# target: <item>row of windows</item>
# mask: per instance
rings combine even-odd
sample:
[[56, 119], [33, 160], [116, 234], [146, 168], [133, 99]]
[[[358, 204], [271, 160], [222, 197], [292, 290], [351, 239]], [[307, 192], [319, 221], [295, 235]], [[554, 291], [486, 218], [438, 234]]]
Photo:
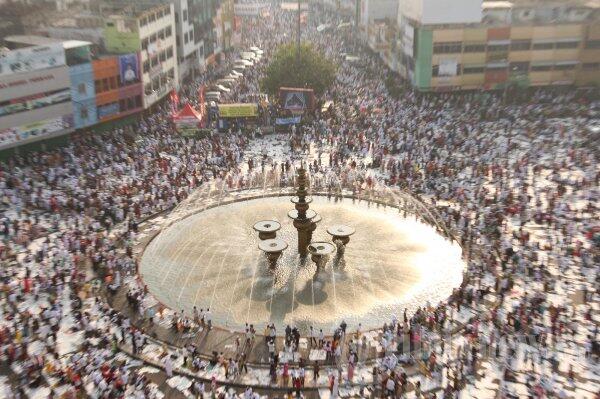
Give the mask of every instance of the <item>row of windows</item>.
[[[121, 99], [117, 102], [103, 104], [97, 107], [98, 119], [102, 118], [106, 116], [114, 115], [131, 110], [142, 108], [142, 99], [141, 95], [137, 95], [137, 96]], [[80, 107], [80, 115], [82, 119], [88, 119], [88, 109], [85, 107]], [[111, 109], [108, 113], [103, 113], [102, 109]]]
[[142, 100], [141, 95], [137, 95], [137, 96], [131, 98], [121, 99], [119, 101], [119, 107], [121, 112], [123, 112], [142, 107]]
[[[576, 69], [577, 64], [539, 65], [532, 65], [528, 62], [521, 62], [517, 63], [512, 63], [506, 67], [488, 67], [480, 65], [465, 65], [457, 64], [456, 69], [456, 75], [465, 74], [479, 74], [488, 71], [509, 71], [512, 73], [516, 73], [520, 72], [522, 73], [548, 71], [567, 71]], [[600, 63], [585, 63], [581, 66], [583, 70], [594, 70], [599, 68]], [[439, 66], [435, 64], [432, 68], [432, 76], [435, 77], [441, 76], [439, 73]]]
[[144, 61], [142, 71], [143, 69], [143, 73], [147, 73], [150, 69], [156, 66], [160, 63], [172, 58], [174, 54], [173, 50], [173, 46], [169, 46], [168, 48], [155, 55], [148, 60]]
[[[434, 43], [433, 48], [433, 54], [440, 54], [459, 53], [463, 52], [467, 53], [490, 52], [517, 51], [526, 51], [531, 49], [536, 50], [561, 49], [574, 49], [579, 47], [580, 41], [549, 42], [535, 43], [532, 44], [531, 40], [515, 40], [508, 44], [465, 43], [463, 47], [463, 42], [442, 42]], [[586, 48], [600, 48], [600, 41], [596, 45], [593, 40], [586, 43]], [[598, 47], [589, 47], [591, 45]]]
[[585, 48], [588, 49], [600, 49], [600, 40], [588, 40], [585, 45]]
[[149, 44], [156, 42], [158, 40], [163, 40], [172, 36], [172, 28], [173, 27], [169, 26], [159, 31], [152, 34], [146, 38], [142, 39], [141, 45], [143, 50], [147, 50]]
[[163, 7], [154, 13], [152, 13], [140, 19], [139, 23], [140, 27], [146, 26], [147, 24], [152, 23], [161, 18], [164, 16], [166, 16], [170, 15], [170, 7]]
[[[118, 76], [111, 76], [106, 78], [100, 79], [94, 81], [95, 89], [95, 93], [100, 93], [116, 89], [121, 87], [129, 86], [121, 83]], [[78, 87], [79, 94], [85, 94], [85, 85], [80, 84]], [[131, 84], [140, 82], [136, 78]]]
[[194, 39], [194, 31], [193, 29], [184, 34], [184, 42], [186, 45], [189, 41], [193, 41]]
[[118, 80], [117, 76], [113, 76], [105, 78], [96, 80], [95, 81], [95, 89], [96, 93], [101, 93], [106, 91], [113, 90], [118, 88]]
[[157, 76], [153, 78], [152, 82], [146, 84], [144, 88], [145, 94], [148, 95], [152, 94], [153, 91], [159, 91], [161, 87], [165, 86], [169, 80], [174, 80], [175, 76], [174, 68], [172, 68], [166, 73], [162, 73]]

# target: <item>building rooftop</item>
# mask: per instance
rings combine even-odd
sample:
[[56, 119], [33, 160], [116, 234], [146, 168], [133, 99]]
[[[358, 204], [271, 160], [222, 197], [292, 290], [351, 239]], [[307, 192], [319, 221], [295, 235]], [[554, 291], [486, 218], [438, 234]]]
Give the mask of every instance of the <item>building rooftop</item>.
[[112, 0], [114, 1], [106, 1], [101, 4], [101, 14], [110, 17], [136, 17], [134, 18], [142, 17], [147, 13], [151, 13], [161, 8], [169, 8], [170, 3], [165, 4], [148, 2], [125, 2]]
[[30, 46], [41, 46], [58, 43], [62, 43], [64, 50], [83, 46], [91, 45], [92, 43], [87, 41], [77, 40], [63, 40], [56, 38], [47, 37], [34, 35], [14, 35], [12, 36], [8, 36], [4, 38], [4, 41], [8, 43], [20, 44]]
[[553, 6], [572, 7], [595, 8], [600, 8], [600, 0], [542, 0], [492, 0], [488, 1], [482, 1], [482, 9], [500, 9], [518, 7], [530, 7], [532, 8], [544, 6]]
[[512, 8], [513, 4], [512, 2], [508, 1], [486, 1], [482, 3], [482, 7], [485, 9], [495, 9]]

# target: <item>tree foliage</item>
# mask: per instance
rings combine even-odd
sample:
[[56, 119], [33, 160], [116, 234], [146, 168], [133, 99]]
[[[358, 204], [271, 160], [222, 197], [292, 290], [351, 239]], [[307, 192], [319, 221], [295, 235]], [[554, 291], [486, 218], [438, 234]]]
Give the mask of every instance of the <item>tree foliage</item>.
[[280, 46], [277, 50], [271, 62], [267, 68], [266, 75], [261, 84], [263, 90], [270, 94], [276, 94], [280, 87], [289, 87], [312, 88], [317, 96], [323, 94], [332, 83], [335, 78], [336, 68], [335, 64], [321, 53], [315, 49], [308, 43], [303, 43], [300, 47], [299, 57], [297, 54], [297, 46], [294, 44], [288, 44]]

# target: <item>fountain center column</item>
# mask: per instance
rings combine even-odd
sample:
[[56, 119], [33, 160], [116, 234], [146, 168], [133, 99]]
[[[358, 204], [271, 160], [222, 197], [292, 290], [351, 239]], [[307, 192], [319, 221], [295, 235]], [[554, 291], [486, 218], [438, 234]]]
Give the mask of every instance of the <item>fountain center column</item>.
[[313, 200], [308, 194], [308, 180], [305, 169], [301, 166], [298, 170], [298, 174], [297, 178], [298, 186], [295, 197], [290, 200], [295, 204], [295, 208], [297, 212], [297, 216], [294, 220], [293, 224], [298, 233], [298, 253], [304, 258], [308, 252], [307, 248], [310, 243], [313, 224], [312, 218], [307, 215], [307, 211], [309, 210], [309, 203]]

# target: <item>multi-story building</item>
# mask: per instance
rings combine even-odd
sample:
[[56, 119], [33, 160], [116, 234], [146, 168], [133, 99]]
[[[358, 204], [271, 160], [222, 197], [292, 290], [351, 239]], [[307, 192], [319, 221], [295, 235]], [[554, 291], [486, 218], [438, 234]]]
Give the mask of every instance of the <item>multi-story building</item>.
[[398, 11], [398, 0], [361, 0], [359, 12], [359, 31], [363, 39], [374, 52], [378, 53], [387, 64], [393, 69], [395, 69], [395, 63], [392, 57], [392, 48], [396, 34], [395, 29], [397, 25], [396, 18]]
[[203, 50], [204, 44], [202, 40], [195, 40], [195, 36], [194, 25], [190, 14], [189, 5], [189, 0], [170, 0], [174, 5], [175, 11], [176, 40], [178, 64], [180, 79], [184, 79], [192, 75], [197, 71], [202, 70], [204, 66], [204, 61]]
[[195, 31], [194, 20], [192, 13], [195, 11], [193, 7], [195, 0], [146, 0], [154, 4], [173, 4], [174, 9], [175, 31], [178, 69], [180, 81], [192, 76], [197, 72], [204, 68], [204, 42], [199, 33]]
[[217, 12], [218, 0], [188, 0], [188, 15], [194, 28], [194, 39], [195, 43], [202, 43], [200, 57], [204, 57], [204, 65], [211, 64], [215, 62], [217, 44], [215, 24], [214, 20]]
[[404, 0], [399, 2], [397, 48], [398, 71], [420, 91], [440, 91], [456, 89], [495, 89], [514, 84], [525, 86], [570, 85], [586, 86], [600, 83], [600, 1], [547, 1], [525, 0], [503, 1], [456, 0], [449, 2], [431, 0]]
[[34, 36], [14, 36], [4, 38], [5, 44], [12, 49], [0, 57], [0, 150], [6, 149], [33, 142], [66, 135], [76, 128], [84, 128], [97, 122], [96, 116], [95, 93], [90, 52], [90, 43], [81, 41], [66, 41]]
[[171, 90], [179, 87], [179, 80], [175, 26], [175, 14], [173, 4], [150, 5], [130, 3], [124, 7], [112, 2], [112, 8], [103, 10], [111, 13], [105, 18], [104, 37], [104, 45], [107, 53], [128, 54], [138, 54], [141, 70], [136, 70], [133, 62], [128, 63], [128, 67], [133, 70], [129, 75], [133, 74], [140, 76], [143, 89], [143, 107], [148, 108], [167, 95]]
[[139, 52], [117, 55], [108, 55], [96, 57], [92, 62], [96, 99], [97, 118], [98, 122], [104, 122], [120, 118], [137, 113], [143, 110], [143, 85], [140, 79], [139, 73], [140, 69]]
[[233, 44], [233, 37], [235, 26], [234, 0], [222, 0], [219, 7], [220, 13], [220, 24], [216, 28], [221, 30], [221, 38], [222, 50], [226, 51], [232, 48]]

